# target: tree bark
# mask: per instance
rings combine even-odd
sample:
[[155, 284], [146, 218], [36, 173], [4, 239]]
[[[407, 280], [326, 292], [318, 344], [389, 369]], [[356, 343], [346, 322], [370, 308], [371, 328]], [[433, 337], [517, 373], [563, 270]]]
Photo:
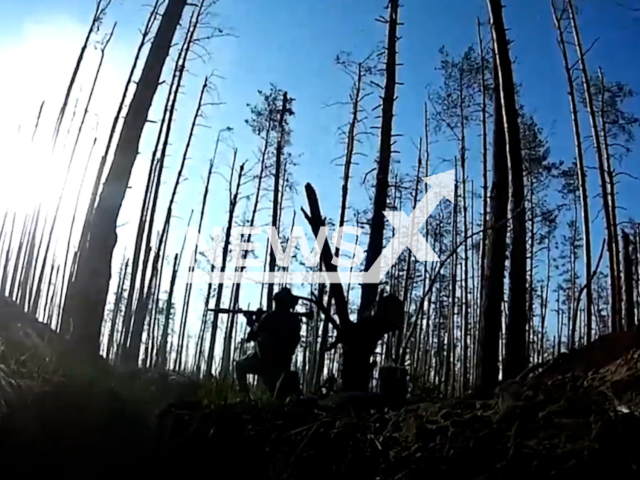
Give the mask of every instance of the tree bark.
[[585, 58], [572, 0], [566, 0], [572, 28], [575, 46], [578, 54], [582, 75], [586, 104], [590, 120], [592, 135], [597, 157], [603, 203], [609, 265], [611, 305], [611, 331], [619, 331], [620, 321], [619, 285], [615, 257], [615, 243], [617, 239], [614, 232], [609, 192], [607, 186], [606, 171], [600, 134], [598, 130], [598, 124], [592, 96], [591, 84]]
[[[556, 10], [552, 0], [552, 7], [555, 25], [558, 32], [558, 42], [562, 55], [568, 89], [576, 154], [579, 186], [582, 211], [583, 242], [584, 252], [584, 276], [585, 280], [591, 275], [592, 269], [591, 240], [591, 229], [589, 209], [589, 199], [587, 187], [587, 178], [583, 152], [581, 130], [575, 88], [564, 35], [564, 29], [561, 16]], [[593, 326], [592, 323], [593, 297], [592, 286], [588, 284], [585, 294], [585, 314], [587, 343], [591, 343]]]
[[514, 82], [508, 42], [502, 12], [502, 2], [498, 0], [487, 0], [489, 8], [492, 26], [494, 48], [500, 81], [500, 91], [509, 164], [511, 195], [510, 214], [512, 218], [512, 238], [509, 258], [510, 262], [509, 277], [509, 294], [506, 331], [504, 380], [517, 377], [528, 365], [526, 354], [526, 309], [527, 299], [526, 290], [527, 286], [526, 279], [526, 214], [524, 190], [523, 167], [519, 124]]
[[[392, 149], [393, 124], [396, 83], [396, 71], [397, 39], [399, 0], [389, 0], [389, 12], [387, 42], [386, 51], [385, 82], [382, 105], [379, 155], [370, 231], [365, 260], [365, 271], [369, 271], [381, 254], [383, 249], [385, 218], [383, 213], [387, 206]], [[361, 285], [361, 297], [358, 316], [362, 317], [376, 301], [378, 289], [378, 284], [370, 283]]]
[[[287, 92], [283, 92], [282, 103], [278, 124], [279, 135], [276, 147], [275, 158], [275, 166], [274, 187], [272, 207], [272, 226], [277, 228], [278, 222], [280, 207], [280, 184], [282, 164], [282, 159], [284, 148], [284, 123], [287, 115], [288, 97]], [[267, 288], [267, 311], [272, 311], [272, 303], [274, 286], [273, 279], [273, 273], [270, 273], [270, 282]], [[269, 272], [275, 272], [276, 270], [276, 256], [272, 244], [269, 250]], [[280, 235], [278, 230], [277, 235]]]
[[111, 261], [117, 239], [116, 230], [117, 220], [137, 154], [140, 140], [171, 44], [186, 4], [187, 0], [169, 0], [161, 22], [150, 49], [139, 81], [125, 118], [112, 165], [106, 180], [90, 225], [88, 243], [85, 249], [80, 250], [76, 279], [72, 283], [76, 286], [67, 301], [71, 301], [70, 318], [74, 325], [72, 339], [79, 349], [89, 354], [94, 354], [99, 351], [100, 335], [111, 274]]
[[499, 377], [500, 346], [502, 315], [502, 306], [504, 294], [504, 277], [506, 256], [507, 216], [509, 197], [509, 183], [508, 164], [499, 77], [494, 59], [494, 119], [492, 165], [492, 183], [491, 187], [486, 236], [486, 261], [482, 275], [481, 305], [479, 318], [475, 386], [481, 396], [491, 395], [497, 386]]
[[633, 256], [631, 252], [631, 242], [630, 237], [627, 231], [622, 230], [623, 255], [624, 269], [624, 298], [625, 302], [624, 306], [626, 325], [627, 330], [633, 330], [636, 324], [635, 313], [635, 305], [633, 265]]

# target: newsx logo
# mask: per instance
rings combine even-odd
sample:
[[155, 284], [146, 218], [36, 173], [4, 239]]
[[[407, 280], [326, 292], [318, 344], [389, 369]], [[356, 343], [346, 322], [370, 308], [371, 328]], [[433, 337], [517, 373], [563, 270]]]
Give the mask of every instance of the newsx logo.
[[[295, 246], [299, 245], [305, 266], [309, 268], [318, 267], [322, 248], [328, 237], [328, 227], [322, 227], [311, 250], [302, 226], [294, 226], [288, 241], [284, 251], [276, 227], [235, 226], [230, 229], [228, 252], [226, 263], [223, 252], [225, 240], [224, 227], [214, 227], [214, 248], [205, 248], [207, 242], [199, 236], [195, 229], [189, 228], [187, 239], [195, 245], [219, 271], [209, 272], [195, 272], [195, 257], [191, 261], [188, 283], [285, 283], [291, 284], [296, 283], [380, 283], [384, 277], [405, 249], [409, 248], [419, 262], [440, 260], [419, 231], [444, 197], [454, 203], [455, 169], [423, 178], [430, 188], [410, 215], [402, 211], [383, 211], [384, 215], [395, 229], [395, 235], [368, 271], [360, 272], [334, 272], [248, 271], [243, 268], [263, 267], [264, 259], [252, 257], [248, 252], [265, 251], [261, 243], [253, 241], [256, 236], [266, 232], [269, 239], [270, 250], [274, 253], [278, 267], [290, 267], [294, 256]], [[358, 236], [363, 232], [360, 227], [344, 226], [336, 229], [330, 237], [334, 246], [339, 243], [340, 258], [333, 258], [332, 263], [337, 267], [357, 267], [366, 257], [362, 247], [344, 238], [348, 234]], [[352, 253], [351, 258], [342, 258], [344, 251]], [[250, 234], [252, 242], [245, 242]]]

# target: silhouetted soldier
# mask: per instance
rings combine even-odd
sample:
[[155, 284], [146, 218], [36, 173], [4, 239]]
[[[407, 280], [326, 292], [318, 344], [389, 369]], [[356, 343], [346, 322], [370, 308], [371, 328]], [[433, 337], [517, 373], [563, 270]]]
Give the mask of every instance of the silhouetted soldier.
[[299, 316], [292, 311], [298, 303], [298, 298], [292, 294], [289, 288], [285, 287], [274, 295], [275, 309], [256, 320], [247, 337], [247, 342], [256, 341], [256, 351], [236, 362], [236, 375], [240, 390], [247, 396], [249, 392], [247, 378], [248, 373], [260, 376], [272, 395], [274, 394], [279, 380], [290, 368], [293, 357], [300, 341], [301, 323]]

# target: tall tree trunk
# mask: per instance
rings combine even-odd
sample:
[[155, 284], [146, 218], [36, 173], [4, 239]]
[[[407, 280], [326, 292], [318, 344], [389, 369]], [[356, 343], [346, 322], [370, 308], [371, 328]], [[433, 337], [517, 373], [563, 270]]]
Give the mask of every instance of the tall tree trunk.
[[[404, 278], [403, 283], [403, 294], [402, 296], [404, 307], [405, 316], [398, 331], [395, 358], [396, 365], [404, 366], [405, 362], [404, 353], [402, 346], [404, 338], [404, 333], [405, 323], [407, 316], [406, 312], [409, 312], [411, 305], [412, 282], [414, 281], [414, 273], [412, 267], [412, 254], [408, 252]], [[412, 209], [415, 210], [418, 203], [418, 198], [420, 183], [422, 178], [421, 174], [422, 166], [422, 138], [420, 138], [418, 150], [418, 156], [416, 172], [416, 180], [414, 186]], [[415, 225], [411, 224], [411, 230], [415, 230]], [[413, 321], [419, 321], [417, 317]], [[421, 337], [418, 335], [418, 339]]]
[[[199, 238], [201, 234], [204, 217], [212, 173], [213, 173], [214, 159], [209, 162], [209, 165], [206, 182], [201, 204], [201, 209], [197, 232]], [[186, 286], [184, 302], [184, 308], [185, 328], [181, 324], [181, 329], [186, 329], [186, 320], [188, 313], [191, 297], [192, 287], [193, 283], [189, 281]], [[196, 243], [189, 268], [190, 268], [188, 276], [192, 279], [192, 268], [195, 270], [197, 259], [199, 245]], [[196, 352], [199, 352], [199, 348], [201, 340], [200, 334], [196, 343]]]
[[45, 103], [45, 100], [43, 100], [39, 108], [31, 139], [31, 144], [33, 144], [40, 124]]
[[12, 248], [16, 219], [16, 214], [14, 211], [12, 222], [11, 229], [9, 233], [8, 240], [6, 244], [6, 251], [4, 263], [2, 272], [2, 276], [0, 280], [0, 295], [7, 295], [6, 290], [9, 279], [9, 268], [11, 257]]
[[615, 175], [611, 160], [607, 123], [605, 116], [606, 90], [605, 78], [602, 69], [598, 68], [599, 79], [602, 86], [601, 90], [600, 107], [600, 130], [602, 137], [602, 148], [607, 179], [611, 213], [611, 225], [613, 241], [614, 257], [618, 290], [616, 298], [618, 304], [617, 309], [620, 313], [619, 321], [620, 323], [620, 330], [624, 329], [622, 318], [623, 307], [622, 306], [622, 287], [623, 289], [622, 271], [618, 229], [617, 210], [617, 201], [615, 179]]
[[58, 115], [54, 129], [53, 140], [53, 148], [55, 149], [59, 133], [71, 95], [74, 86], [92, 34], [96, 31], [102, 20], [112, 0], [97, 0], [93, 16], [91, 21], [90, 26], [78, 56], [66, 91], [65, 96]]
[[498, 384], [499, 372], [502, 313], [502, 306], [504, 294], [504, 276], [506, 256], [507, 216], [509, 197], [509, 180], [507, 151], [500, 89], [500, 80], [497, 69], [497, 64], [494, 58], [493, 73], [494, 77], [494, 120], [492, 166], [492, 182], [486, 234], [486, 261], [482, 275], [481, 305], [478, 330], [478, 341], [475, 382], [476, 389], [481, 396], [491, 395]]
[[[62, 273], [66, 274], [73, 234], [79, 203], [87, 172], [93, 153], [94, 148], [98, 138], [94, 136], [94, 140], [86, 162], [85, 167], [76, 196], [76, 200], [72, 217], [71, 225], [69, 228]], [[44, 255], [42, 268], [36, 289], [34, 301], [32, 303], [31, 310], [34, 315], [37, 310], [41, 292], [42, 282], [44, 278], [44, 269], [48, 255], [49, 243]], [[64, 284], [61, 287], [61, 293], [60, 302], [62, 302], [64, 298], [62, 295], [65, 289]], [[53, 234], [53, 227], [50, 232], [50, 236]], [[63, 284], [66, 277], [63, 274]], [[70, 274], [68, 278], [72, 278]]]
[[[102, 156], [94, 182], [83, 225], [80, 243], [79, 242], [78, 251], [85, 247], [87, 238], [90, 220], [94, 210], [99, 189], [107, 162], [108, 155], [120, 118], [129, 90], [129, 88], [132, 83], [134, 74], [147, 39], [151, 32], [160, 4], [160, 0], [156, 0], [145, 26], [142, 32], [142, 36], [137, 49], [118, 107], [112, 121], [111, 127], [103, 155]], [[69, 282], [75, 275], [76, 264], [73, 263], [71, 269], [69, 276]]]
[[[385, 82], [382, 103], [379, 155], [372, 215], [364, 269], [368, 272], [382, 253], [384, 236], [385, 218], [383, 213], [386, 209], [389, 185], [389, 173], [391, 164], [394, 108], [396, 93], [396, 77], [397, 38], [399, 6], [399, 0], [390, 0], [388, 5], [389, 13], [387, 21], [388, 29], [386, 47]], [[377, 300], [378, 284], [371, 283], [361, 285], [361, 297], [358, 315], [362, 317]]]
[[[587, 180], [582, 141], [581, 129], [579, 121], [579, 115], [574, 82], [565, 39], [561, 13], [557, 11], [552, 0], [552, 7], [555, 25], [558, 32], [558, 42], [561, 52], [567, 82], [576, 154], [578, 179], [582, 212], [583, 241], [584, 255], [584, 277], [586, 282], [592, 271], [591, 238], [591, 227], [589, 209], [589, 199], [587, 187]], [[593, 292], [591, 282], [587, 282], [585, 294], [586, 331], [587, 343], [591, 343], [593, 326], [592, 314], [593, 308]]]
[[[279, 135], [276, 147], [275, 160], [275, 166], [274, 187], [272, 207], [272, 220], [271, 225], [277, 228], [280, 209], [280, 184], [281, 178], [282, 160], [284, 148], [284, 124], [287, 113], [288, 97], [287, 92], [283, 92], [282, 103], [278, 124], [278, 129]], [[270, 281], [267, 287], [267, 312], [272, 310], [273, 289], [274, 290], [273, 276], [276, 269], [276, 257], [273, 245], [270, 245], [269, 254], [269, 263]], [[275, 235], [280, 235], [278, 230]]]
[[[231, 336], [235, 331], [237, 317], [236, 314], [230, 314], [228, 318], [228, 329], [231, 335], [226, 337], [223, 352], [220, 376], [223, 377], [228, 377], [231, 373], [231, 366], [233, 343]], [[235, 210], [237, 206], [245, 165], [244, 162], [240, 167], [238, 175], [238, 178], [234, 193], [230, 203], [230, 217], [232, 222], [235, 215]], [[234, 153], [234, 163], [233, 168], [235, 168], [235, 158], [237, 154], [237, 150]], [[237, 283], [236, 288], [240, 285]]]
[[514, 378], [527, 368], [528, 361], [526, 354], [526, 291], [527, 287], [526, 258], [526, 212], [524, 190], [523, 167], [517, 104], [515, 94], [515, 89], [508, 42], [502, 12], [502, 2], [498, 0], [487, 0], [491, 18], [494, 48], [500, 81], [500, 90], [509, 165], [511, 194], [510, 215], [512, 219], [512, 236], [510, 252], [509, 293], [506, 334], [504, 379]]
[[28, 227], [28, 222], [29, 216], [23, 220], [23, 226], [19, 243], [14, 262], [12, 277], [9, 289], [9, 293], [8, 297], [14, 300], [16, 299], [17, 295], [16, 287], [18, 286], [18, 282], [20, 278], [20, 268], [22, 257], [22, 252], [24, 248], [27, 235]]
[[94, 213], [89, 229], [88, 244], [79, 254], [76, 277], [73, 283], [74, 287], [66, 299], [72, 303], [68, 313], [75, 326], [71, 338], [80, 350], [92, 355], [98, 352], [105, 305], [110, 282], [112, 257], [116, 242], [116, 230], [117, 220], [137, 154], [140, 140], [171, 44], [186, 4], [187, 0], [169, 0], [155, 37], [149, 51], [140, 79], [126, 115], [111, 167]]
[[[169, 234], [169, 225], [174, 202], [177, 194], [178, 187], [180, 183], [197, 123], [203, 105], [204, 95], [209, 80], [205, 78], [200, 94], [195, 112], [188, 135], [180, 165], [169, 201], [162, 232], [159, 241], [158, 248], [155, 253], [152, 265], [151, 275], [146, 291], [141, 283], [140, 295], [136, 306], [130, 340], [126, 358], [127, 363], [131, 365], [137, 364], [141, 346], [145, 323], [153, 291], [152, 287], [155, 281], [159, 266], [160, 259], [160, 249], [165, 239]], [[191, 33], [190, 42], [192, 41], [196, 27], [195, 24]], [[179, 348], [176, 354], [181, 355], [181, 349]]]
[[[157, 208], [169, 143], [172, 130], [174, 116], [177, 109], [178, 96], [184, 75], [194, 27], [194, 13], [191, 14], [184, 40], [175, 65], [170, 88], [168, 94], [162, 119], [152, 158], [154, 160], [163, 134], [162, 145], [156, 167], [150, 167], [148, 179], [152, 181], [147, 203], [149, 203], [148, 210], [141, 210], [141, 220], [144, 214], [144, 220], [139, 225], [136, 242], [143, 239], [145, 243], [136, 306], [139, 313], [146, 293], [146, 278], [152, 250], [151, 246]], [[125, 327], [122, 345], [127, 349], [129, 344], [132, 318], [131, 309], [125, 318]], [[124, 351], [120, 354], [120, 359], [124, 360]], [[167, 221], [165, 220], [164, 226], [168, 229]], [[166, 130], [161, 128], [165, 125], [166, 120]], [[172, 208], [172, 201], [168, 206]]]
[[[456, 347], [455, 324], [457, 301], [457, 288], [458, 258], [457, 250], [455, 248], [458, 242], [458, 208], [457, 201], [459, 196], [458, 189], [458, 182], [456, 181], [455, 186], [453, 210], [452, 225], [452, 239], [451, 243], [454, 250], [451, 261], [450, 284], [450, 309], [448, 317], [445, 374], [445, 387], [448, 393], [453, 396], [455, 391], [456, 373], [455, 365], [456, 359]], [[458, 165], [456, 157], [455, 170], [457, 178]]]
[[[244, 168], [244, 162], [240, 168], [236, 190], [234, 194], [230, 193], [229, 213], [222, 253], [222, 261], [219, 273], [220, 275], [220, 280], [217, 285], [216, 296], [209, 347], [207, 357], [205, 375], [211, 374], [213, 367], [213, 362], [215, 350], [215, 344], [219, 311], [221, 304], [224, 287], [222, 280], [222, 276], [226, 271], [226, 266], [230, 245], [231, 233], [240, 184]], [[237, 152], [234, 152], [234, 162], [236, 157]], [[221, 374], [226, 374], [221, 368]], [[227, 342], [225, 338], [225, 348]], [[232, 172], [236, 166], [234, 165]]]
[[38, 208], [32, 228], [28, 236], [26, 252], [20, 278], [17, 301], [22, 308], [26, 310], [27, 297], [30, 278], [31, 280], [31, 272], [34, 266], [33, 263], [35, 251], [35, 246], [37, 237], [36, 234], [37, 233], [40, 216], [40, 209]]
[[124, 291], [124, 286], [128, 271], [129, 261], [128, 258], [123, 267], [121, 264], [120, 276], [116, 293], [111, 320], [110, 328], [106, 348], [105, 359], [110, 360], [113, 347], [115, 343], [115, 339], [117, 328], [116, 328], [119, 316], [120, 307]]
[[[481, 23], [479, 18], [477, 18], [477, 32], [480, 57], [481, 77], [481, 114], [482, 136], [482, 156], [483, 188], [482, 219], [482, 225], [483, 231], [481, 243], [481, 256], [479, 270], [483, 273], [485, 269], [487, 234], [487, 219], [489, 215], [488, 208], [489, 203], [488, 170], [488, 149], [487, 145], [488, 141], [487, 126], [487, 101], [486, 103], [487, 89], [485, 75], [485, 65], [484, 46], [481, 29]], [[484, 283], [480, 282], [479, 295], [482, 300]]]
[[[185, 338], [186, 334], [186, 326], [188, 311], [188, 307], [185, 296], [182, 306], [182, 311], [180, 321], [180, 326], [178, 336], [178, 341], [174, 366], [174, 370], [181, 371]], [[184, 251], [185, 246], [193, 215], [193, 211], [192, 209], [188, 222], [178, 260], [178, 268], [179, 268]], [[185, 290], [185, 294], [190, 284], [189, 282]]]
[[[51, 289], [53, 285], [53, 279], [54, 271], [56, 268], [56, 259], [55, 254], [52, 260], [51, 266], [46, 289], [43, 308], [41, 312], [41, 316], [39, 317], [42, 321], [46, 322], [47, 315], [49, 303], [51, 297], [50, 296]], [[2, 293], [0, 290], [0, 296]]]
[[633, 257], [631, 251], [631, 242], [630, 237], [627, 231], [622, 230], [623, 257], [624, 273], [624, 305], [626, 325], [626, 329], [630, 331], [633, 330], [636, 324], [635, 311], [634, 278], [633, 280]]
[[173, 300], [174, 291], [178, 269], [178, 259], [179, 255], [175, 253], [172, 273], [167, 300], [165, 306], [165, 315], [157, 353], [155, 363], [155, 367], [164, 370], [168, 363], [167, 353], [168, 341], [171, 307]]
[[605, 224], [607, 235], [607, 245], [609, 264], [611, 303], [611, 331], [618, 331], [620, 324], [619, 279], [616, 265], [615, 244], [617, 240], [613, 226], [613, 219], [609, 192], [607, 187], [606, 168], [604, 162], [604, 157], [600, 133], [599, 135], [595, 108], [592, 95], [591, 83], [577, 23], [574, 7], [572, 0], [566, 0], [566, 4], [569, 14], [573, 32], [574, 42], [579, 59], [582, 75], [586, 104], [590, 120], [592, 136], [597, 156], [603, 202]]
[[[469, 299], [468, 301], [469, 278], [468, 230], [467, 213], [468, 208], [467, 203], [467, 186], [466, 147], [466, 126], [463, 96], [463, 92], [460, 91], [461, 100], [460, 105], [461, 136], [460, 149], [461, 170], [462, 178], [462, 211], [463, 235], [465, 240], [463, 254], [463, 289], [461, 297], [461, 312], [462, 354], [461, 358], [462, 362], [460, 387], [465, 391], [467, 390], [468, 361]], [[461, 78], [460, 86], [462, 91], [463, 82]]]
[[534, 298], [535, 284], [535, 262], [536, 252], [535, 248], [536, 244], [535, 225], [534, 194], [534, 187], [532, 178], [530, 176], [529, 181], [529, 193], [530, 217], [529, 221], [530, 227], [530, 235], [528, 245], [529, 254], [528, 252], [529, 262], [528, 273], [527, 312], [527, 327], [528, 331], [527, 342], [527, 348], [526, 353], [528, 361], [531, 361], [531, 353], [533, 344], [535, 320], [534, 318], [535, 314]]

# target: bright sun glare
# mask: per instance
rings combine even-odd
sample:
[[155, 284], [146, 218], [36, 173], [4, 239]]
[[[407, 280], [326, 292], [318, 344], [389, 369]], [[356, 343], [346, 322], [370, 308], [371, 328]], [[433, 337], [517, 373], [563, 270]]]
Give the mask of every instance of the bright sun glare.
[[[18, 220], [32, 213], [41, 204], [51, 220], [65, 177], [69, 160], [88, 98], [99, 57], [99, 51], [93, 45], [88, 48], [81, 70], [70, 99], [55, 151], [52, 148], [53, 127], [75, 62], [86, 33], [84, 26], [63, 18], [24, 24], [20, 36], [14, 37], [11, 43], [0, 44], [0, 64], [13, 66], [11, 75], [0, 76], [0, 211], [17, 214]], [[122, 84], [121, 75], [114, 68], [108, 51], [75, 154], [57, 221], [61, 232], [66, 231], [70, 225], [79, 190], [82, 196], [78, 210], [79, 219], [83, 217], [104, 144], [105, 130], [109, 128], [119, 92], [113, 86]], [[97, 136], [98, 140], [90, 159], [91, 146]], [[88, 164], [86, 177], [80, 191], [83, 174]], [[44, 101], [42, 114], [38, 123], [38, 113]], [[35, 137], [32, 136], [37, 122], [38, 128]], [[82, 220], [77, 220], [75, 231]]]

